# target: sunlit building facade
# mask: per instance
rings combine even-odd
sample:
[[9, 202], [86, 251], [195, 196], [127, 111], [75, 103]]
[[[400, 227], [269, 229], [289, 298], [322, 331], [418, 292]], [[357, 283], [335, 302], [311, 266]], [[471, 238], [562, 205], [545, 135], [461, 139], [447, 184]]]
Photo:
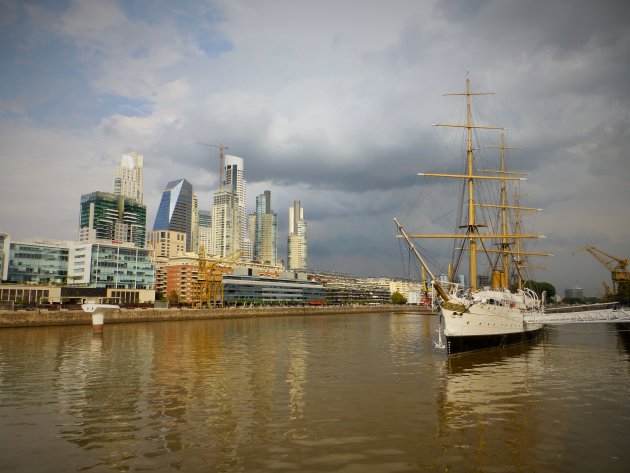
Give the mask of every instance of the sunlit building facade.
[[289, 220], [287, 253], [287, 266], [289, 270], [305, 269], [307, 266], [307, 222], [304, 220], [303, 209], [300, 201], [294, 201], [293, 206], [289, 208]]

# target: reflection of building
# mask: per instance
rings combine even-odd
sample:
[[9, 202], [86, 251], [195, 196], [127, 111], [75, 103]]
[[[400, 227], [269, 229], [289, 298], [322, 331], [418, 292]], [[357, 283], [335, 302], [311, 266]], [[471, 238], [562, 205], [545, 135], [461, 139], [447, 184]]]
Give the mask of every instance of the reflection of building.
[[294, 201], [293, 207], [289, 208], [289, 223], [288, 246], [287, 264], [289, 270], [303, 269], [307, 267], [307, 235], [306, 237], [307, 224], [304, 219], [303, 212], [300, 201]]
[[141, 248], [145, 247], [146, 233], [146, 206], [139, 201], [131, 198], [104, 192], [93, 192], [93, 193], [81, 195], [79, 241], [107, 241], [130, 242]]
[[194, 215], [194, 201], [192, 185], [184, 179], [168, 182], [162, 196], [161, 201], [157, 212], [153, 230], [170, 230], [186, 233], [186, 251], [193, 251], [192, 247], [194, 240], [193, 224], [196, 218]]

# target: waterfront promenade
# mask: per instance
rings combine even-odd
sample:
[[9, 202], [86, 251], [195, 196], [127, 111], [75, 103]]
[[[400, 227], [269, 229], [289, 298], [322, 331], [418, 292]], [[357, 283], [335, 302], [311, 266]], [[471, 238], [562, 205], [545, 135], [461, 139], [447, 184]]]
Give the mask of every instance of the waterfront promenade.
[[[430, 310], [416, 306], [395, 305], [359, 306], [293, 307], [258, 307], [246, 308], [242, 307], [215, 309], [118, 309], [105, 317], [105, 324], [140, 322], [151, 322], [245, 318], [337, 314], [343, 313], [354, 314], [382, 312], [418, 312], [430, 314]], [[81, 310], [43, 310], [33, 311], [19, 310], [17, 311], [0, 311], [0, 328], [42, 326], [75, 325], [92, 325], [92, 315]]]

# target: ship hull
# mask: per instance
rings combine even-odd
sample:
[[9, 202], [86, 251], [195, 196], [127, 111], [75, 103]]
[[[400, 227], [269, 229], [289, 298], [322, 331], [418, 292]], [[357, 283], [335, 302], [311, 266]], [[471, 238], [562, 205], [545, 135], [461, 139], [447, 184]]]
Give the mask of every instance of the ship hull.
[[536, 340], [542, 332], [543, 324], [525, 324], [522, 310], [514, 304], [500, 305], [476, 302], [465, 309], [467, 310], [441, 308], [441, 327], [446, 339], [446, 349], [448, 355], [502, 347], [512, 345], [528, 343]]
[[542, 327], [536, 329], [502, 334], [464, 336], [454, 336], [446, 337], [446, 347], [448, 355], [454, 355], [464, 353], [503, 347], [534, 342], [539, 338], [542, 332]]

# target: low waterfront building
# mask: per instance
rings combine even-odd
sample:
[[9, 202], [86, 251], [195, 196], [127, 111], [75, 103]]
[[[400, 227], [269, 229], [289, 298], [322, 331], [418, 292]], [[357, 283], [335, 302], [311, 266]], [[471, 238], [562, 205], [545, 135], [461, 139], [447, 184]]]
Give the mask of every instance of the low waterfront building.
[[151, 259], [152, 250], [140, 248], [130, 243], [121, 244], [92, 243], [75, 243], [71, 247], [68, 275], [69, 284], [91, 287], [98, 287], [122, 289], [154, 289], [155, 277], [155, 264]]
[[9, 247], [10, 239], [8, 234], [0, 232], [0, 281], [6, 280], [8, 276]]
[[66, 284], [68, 274], [69, 242], [35, 241], [27, 242], [9, 242], [9, 248], [7, 266], [7, 275], [6, 280], [15, 283], [51, 283]]
[[224, 284], [224, 299], [226, 303], [240, 301], [277, 303], [302, 304], [324, 301], [324, 288], [322, 284], [316, 281], [310, 280], [303, 274], [292, 272], [279, 272], [276, 277], [264, 276], [268, 272], [254, 270], [250, 268], [236, 268], [232, 274], [224, 274], [222, 279]]
[[0, 284], [0, 302], [9, 303], [8, 309], [20, 304], [25, 306], [34, 305], [61, 304], [81, 304], [94, 299], [100, 302], [123, 304], [133, 304], [154, 303], [154, 290], [132, 289], [124, 289], [97, 287], [85, 287], [21, 284]]

